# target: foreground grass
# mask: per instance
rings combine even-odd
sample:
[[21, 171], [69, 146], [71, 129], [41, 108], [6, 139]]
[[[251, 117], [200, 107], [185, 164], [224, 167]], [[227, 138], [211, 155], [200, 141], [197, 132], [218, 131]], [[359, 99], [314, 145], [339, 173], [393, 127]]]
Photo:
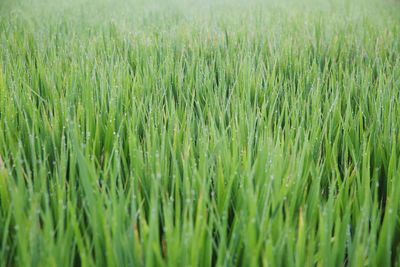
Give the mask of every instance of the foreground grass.
[[1, 5], [0, 21], [0, 266], [261, 266], [398, 266], [400, 262], [400, 29], [399, 3], [388, 1], [377, 2], [317, 1], [273, 3], [219, 2], [201, 3], [179, 2], [77, 1], [65, 4], [60, 1], [33, 0]]

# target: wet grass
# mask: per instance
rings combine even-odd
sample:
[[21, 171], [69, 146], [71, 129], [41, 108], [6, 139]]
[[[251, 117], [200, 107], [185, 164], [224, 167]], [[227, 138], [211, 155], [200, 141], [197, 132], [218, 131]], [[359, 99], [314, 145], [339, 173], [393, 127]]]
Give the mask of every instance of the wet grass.
[[220, 1], [199, 3], [186, 1], [71, 1], [21, 0], [15, 3], [3, 2], [0, 9], [0, 266], [352, 266], [398, 266], [400, 262], [400, 13], [400, 4], [394, 1], [294, 1], [274, 2]]

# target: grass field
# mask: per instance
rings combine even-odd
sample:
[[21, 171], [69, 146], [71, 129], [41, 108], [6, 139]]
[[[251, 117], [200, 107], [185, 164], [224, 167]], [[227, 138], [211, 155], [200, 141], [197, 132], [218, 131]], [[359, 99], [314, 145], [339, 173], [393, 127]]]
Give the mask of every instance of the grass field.
[[400, 266], [400, 2], [394, 0], [214, 1], [44, 0], [0, 0], [0, 266], [372, 266]]

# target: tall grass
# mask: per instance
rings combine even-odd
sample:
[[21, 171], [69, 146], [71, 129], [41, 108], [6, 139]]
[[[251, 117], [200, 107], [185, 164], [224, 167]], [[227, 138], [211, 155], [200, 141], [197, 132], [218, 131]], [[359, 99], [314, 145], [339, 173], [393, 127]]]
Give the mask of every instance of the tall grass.
[[71, 1], [21, 0], [16, 3], [1, 6], [0, 27], [0, 266], [363, 266], [399, 266], [400, 260], [400, 13], [400, 5], [393, 1], [303, 1], [266, 2], [226, 1], [196, 3], [187, 1]]

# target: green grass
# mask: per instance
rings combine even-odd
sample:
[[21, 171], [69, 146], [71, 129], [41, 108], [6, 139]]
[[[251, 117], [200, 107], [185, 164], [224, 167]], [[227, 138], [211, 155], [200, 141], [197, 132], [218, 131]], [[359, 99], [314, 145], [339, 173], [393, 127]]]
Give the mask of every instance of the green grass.
[[116, 0], [82, 1], [19, 0], [0, 3], [0, 266], [368, 266], [400, 266], [400, 2], [392, 0], [351, 1], [347, 0], [259, 1], [141, 1]]

